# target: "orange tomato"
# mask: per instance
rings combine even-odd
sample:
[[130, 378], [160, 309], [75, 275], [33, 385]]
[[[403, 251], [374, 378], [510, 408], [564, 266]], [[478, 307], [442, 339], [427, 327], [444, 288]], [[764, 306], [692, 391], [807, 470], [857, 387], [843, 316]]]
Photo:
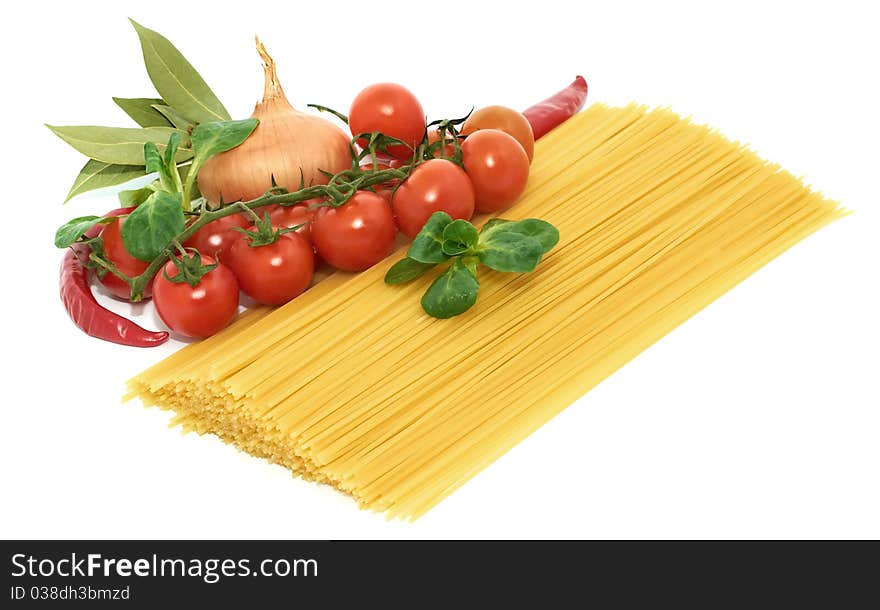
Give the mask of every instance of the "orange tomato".
[[482, 129], [497, 129], [508, 134], [518, 141], [525, 151], [530, 164], [534, 154], [534, 144], [535, 140], [531, 126], [523, 114], [510, 108], [495, 105], [485, 107], [475, 111], [468, 118], [462, 126], [461, 133], [467, 135]]

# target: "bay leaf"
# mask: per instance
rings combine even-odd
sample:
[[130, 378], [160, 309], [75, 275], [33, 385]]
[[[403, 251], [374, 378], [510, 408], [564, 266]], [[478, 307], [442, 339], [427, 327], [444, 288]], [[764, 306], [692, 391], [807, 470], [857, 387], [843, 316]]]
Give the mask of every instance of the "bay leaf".
[[175, 158], [178, 163], [192, 157], [192, 151], [185, 147], [189, 141], [189, 134], [167, 127], [125, 128], [94, 126], [46, 126], [77, 150], [92, 159], [107, 163], [127, 165], [144, 165], [144, 154], [143, 147], [146, 142], [154, 142], [161, 153], [165, 151], [170, 135], [176, 132], [181, 135], [183, 148], [179, 149]]
[[141, 127], [171, 127], [176, 126], [153, 106], [164, 104], [163, 100], [154, 98], [124, 98], [112, 97], [113, 101], [130, 117]]
[[122, 165], [106, 163], [91, 159], [83, 167], [65, 199], [65, 203], [75, 196], [96, 189], [119, 185], [145, 175], [145, 167], [141, 165]]
[[157, 112], [161, 114], [166, 121], [176, 128], [187, 132], [189, 129], [194, 127], [194, 124], [183, 117], [172, 108], [159, 102], [158, 104], [153, 104], [152, 108]]
[[200, 75], [173, 44], [158, 33], [130, 20], [138, 35], [141, 43], [145, 65], [151, 80], [166, 104], [172, 107], [190, 121], [198, 123], [230, 119], [228, 112]]

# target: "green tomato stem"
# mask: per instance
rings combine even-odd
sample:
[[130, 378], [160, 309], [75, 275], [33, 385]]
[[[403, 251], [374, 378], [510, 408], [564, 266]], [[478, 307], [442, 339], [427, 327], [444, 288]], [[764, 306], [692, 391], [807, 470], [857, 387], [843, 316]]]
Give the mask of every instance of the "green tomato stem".
[[[216, 210], [203, 212], [199, 218], [173, 239], [171, 243], [184, 243], [199, 230], [209, 223], [224, 217], [245, 211], [255, 214], [254, 209], [276, 204], [291, 205], [318, 197], [329, 197], [335, 202], [344, 196], [340, 189], [329, 185], [315, 185], [292, 192], [279, 193], [273, 190], [253, 200], [228, 205]], [[122, 276], [113, 269], [107, 268], [129, 283], [131, 290], [130, 301], [137, 302], [142, 300], [144, 290], [149, 281], [169, 259], [172, 251], [170, 246], [153, 260], [143, 273], [133, 278]], [[397, 169], [390, 169], [366, 173], [347, 183], [342, 183], [343, 191], [349, 195], [346, 200], [360, 188], [367, 187], [394, 179], [405, 179], [408, 174], [407, 167]], [[199, 167], [192, 167], [188, 173], [183, 195], [184, 208], [189, 209], [191, 188]], [[106, 267], [105, 262], [95, 261]], [[331, 179], [330, 184], [335, 181]]]

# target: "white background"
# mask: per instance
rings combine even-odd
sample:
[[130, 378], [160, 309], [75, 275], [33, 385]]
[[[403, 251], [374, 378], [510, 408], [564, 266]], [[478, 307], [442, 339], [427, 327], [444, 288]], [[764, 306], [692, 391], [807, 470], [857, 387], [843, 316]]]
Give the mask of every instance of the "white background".
[[[878, 86], [876, 21], [856, 3], [745, 3], [645, 4], [602, 3], [360, 2], [207, 3], [154, 1], [147, 3], [20, 3], [2, 26], [2, 172], [6, 269], [1, 284], [4, 363], [0, 404], [0, 537], [394, 538], [427, 537], [880, 537], [880, 395], [878, 377], [880, 255]], [[89, 338], [72, 326], [57, 297], [57, 268], [63, 253], [51, 247], [55, 227], [68, 218], [116, 207], [113, 196], [62, 201], [84, 159], [44, 128], [41, 123], [130, 125], [110, 97], [153, 96], [128, 15], [169, 37], [195, 65], [235, 117], [247, 117], [262, 90], [262, 74], [251, 38], [258, 32], [278, 62], [281, 80], [293, 103], [319, 102], [345, 111], [359, 88], [376, 81], [399, 81], [417, 93], [431, 117], [461, 115], [472, 106], [499, 103], [522, 109], [584, 73], [590, 84], [590, 101], [668, 105], [749, 144], [856, 212], [783, 255], [657, 344], [481, 474], [415, 524], [387, 521], [330, 490], [294, 479], [284, 470], [249, 457], [210, 437], [186, 436], [167, 428], [168, 414], [118, 402], [125, 380], [181, 345], [138, 351]], [[156, 327], [152, 309], [114, 304], [147, 327]]]

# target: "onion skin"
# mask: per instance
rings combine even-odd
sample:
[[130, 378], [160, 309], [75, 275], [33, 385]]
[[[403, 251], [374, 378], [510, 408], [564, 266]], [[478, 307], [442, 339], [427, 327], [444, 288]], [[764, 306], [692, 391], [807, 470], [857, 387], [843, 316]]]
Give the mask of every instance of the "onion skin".
[[262, 44], [257, 40], [258, 49], [264, 62], [265, 82], [263, 101], [257, 104], [252, 115], [261, 121], [253, 133], [238, 147], [210, 158], [202, 166], [197, 177], [199, 190], [209, 203], [215, 205], [221, 202], [247, 201], [261, 196], [273, 186], [272, 179], [278, 185], [292, 191], [299, 189], [302, 179], [306, 186], [327, 183], [328, 179], [320, 170], [334, 174], [351, 167], [350, 141], [345, 132], [324, 118], [300, 112], [292, 107], [278, 82], [274, 60], [268, 56]]

